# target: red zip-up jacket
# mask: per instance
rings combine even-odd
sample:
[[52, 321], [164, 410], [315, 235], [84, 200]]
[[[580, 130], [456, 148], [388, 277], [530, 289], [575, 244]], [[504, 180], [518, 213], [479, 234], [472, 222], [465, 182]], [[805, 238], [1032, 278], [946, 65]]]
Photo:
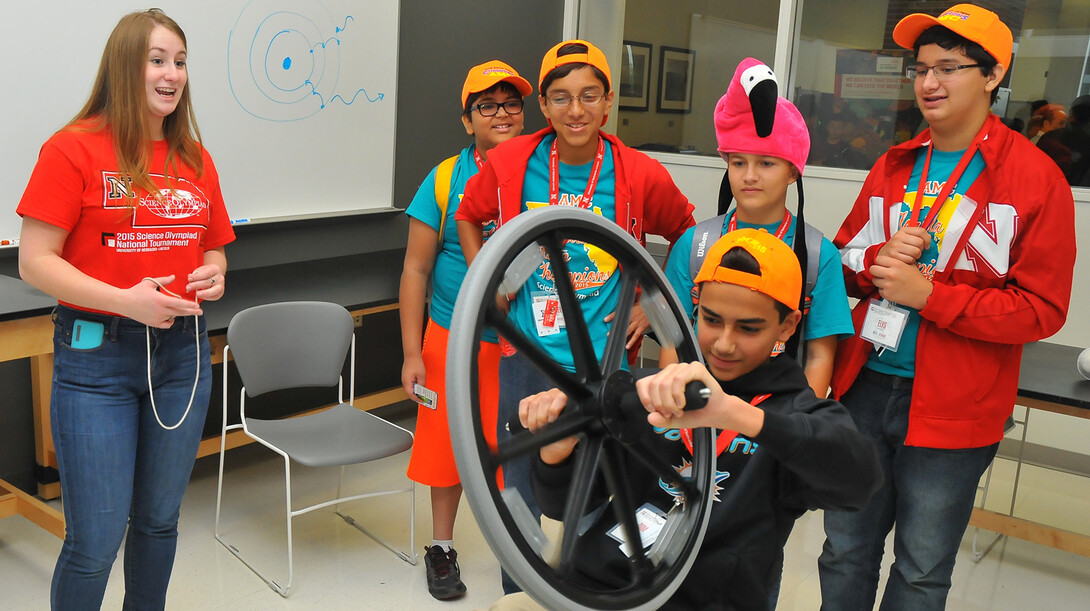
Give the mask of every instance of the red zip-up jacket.
[[[694, 207], [675, 185], [666, 169], [658, 162], [641, 152], [626, 146], [615, 136], [600, 132], [611, 145], [615, 175], [615, 221], [644, 245], [646, 233], [664, 236], [672, 246], [687, 228], [695, 224], [692, 214]], [[463, 198], [456, 213], [455, 219], [480, 224], [497, 218], [499, 227], [521, 212], [523, 184], [527, 164], [535, 149], [545, 137], [556, 132], [551, 128], [546, 128], [533, 134], [522, 136], [503, 142], [489, 152], [487, 162], [478, 174], [468, 181]]]
[[[1005, 127], [994, 113], [986, 121], [987, 135], [980, 148], [986, 167], [963, 198], [948, 226], [933, 278], [934, 291], [922, 310], [906, 445], [937, 448], [971, 448], [997, 443], [1016, 400], [1022, 344], [1047, 338], [1063, 327], [1069, 305], [1075, 256], [1074, 207], [1071, 189], [1057, 166], [1029, 140]], [[833, 243], [840, 249], [848, 294], [861, 299], [852, 312], [857, 334], [839, 343], [832, 382], [833, 396], [839, 399], [852, 385], [874, 346], [858, 336], [870, 298], [880, 298], [869, 269], [882, 245], [897, 231], [900, 209], [917, 153], [930, 141], [929, 129], [910, 141], [892, 148], [877, 161]]]

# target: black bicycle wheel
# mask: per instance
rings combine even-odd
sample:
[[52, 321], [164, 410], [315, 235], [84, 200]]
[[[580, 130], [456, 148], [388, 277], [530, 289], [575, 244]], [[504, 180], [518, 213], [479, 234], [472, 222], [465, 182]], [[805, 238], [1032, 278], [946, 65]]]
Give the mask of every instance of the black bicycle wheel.
[[[690, 324], [657, 264], [637, 241], [615, 224], [580, 208], [554, 206], [521, 214], [496, 232], [482, 249], [467, 274], [456, 305], [448, 350], [448, 412], [453, 447], [464, 490], [483, 534], [505, 568], [531, 597], [550, 609], [652, 609], [661, 606], [680, 585], [695, 558], [706, 529], [713, 500], [715, 463], [713, 430], [694, 430], [692, 469], [685, 475], [643, 450], [638, 429], [647, 427], [645, 410], [633, 401], [634, 381], [625, 369], [625, 333], [610, 333], [602, 355], [596, 353], [561, 250], [567, 240], [589, 243], [616, 260], [620, 286], [612, 329], [627, 329], [636, 294], [660, 343], [675, 348], [681, 361], [702, 360]], [[628, 583], [613, 588], [585, 584], [571, 573], [582, 546], [578, 521], [591, 510], [589, 499], [594, 486], [605, 486], [613, 513], [631, 541], [640, 539], [635, 516], [638, 506], [625, 485], [625, 466], [634, 462], [683, 492], [654, 546], [632, 553]], [[521, 431], [492, 450], [485, 441], [479, 412], [477, 356], [479, 342], [487, 329], [495, 330], [570, 398], [559, 419], [536, 434]], [[496, 472], [510, 459], [535, 455], [542, 446], [576, 434], [580, 440], [560, 535], [547, 535], [515, 490], [500, 490]], [[575, 373], [553, 360], [535, 341], [518, 331], [496, 304], [496, 294], [513, 294], [542, 262], [548, 254], [575, 364]]]

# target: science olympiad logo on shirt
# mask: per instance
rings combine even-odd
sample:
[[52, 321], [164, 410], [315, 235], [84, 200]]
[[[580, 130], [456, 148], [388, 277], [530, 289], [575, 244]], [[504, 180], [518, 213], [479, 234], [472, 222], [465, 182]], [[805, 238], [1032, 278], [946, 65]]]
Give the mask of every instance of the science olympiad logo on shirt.
[[[160, 174], [151, 174], [150, 177], [158, 189], [157, 195], [138, 191], [137, 196], [138, 203], [132, 216], [132, 228], [155, 227], [207, 227], [209, 213], [209, 201], [199, 187], [185, 178], [173, 177], [168, 179]], [[133, 187], [131, 181], [124, 178], [117, 172], [103, 172], [103, 209], [132, 209], [132, 199], [129, 195]]]

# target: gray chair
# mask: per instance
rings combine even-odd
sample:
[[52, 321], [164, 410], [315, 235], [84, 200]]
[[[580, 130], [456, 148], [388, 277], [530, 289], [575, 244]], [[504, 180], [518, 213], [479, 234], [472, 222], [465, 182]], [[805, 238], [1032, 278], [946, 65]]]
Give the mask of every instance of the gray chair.
[[[253, 307], [237, 313], [229, 324], [223, 362], [223, 415], [214, 537], [281, 596], [287, 597], [293, 578], [292, 518], [333, 504], [337, 515], [411, 564], [416, 565], [416, 552], [404, 553], [367, 530], [335, 506], [341, 503], [381, 495], [408, 493], [409, 550], [415, 550], [414, 526], [415, 488], [410, 479], [406, 488], [341, 496], [345, 466], [395, 456], [410, 449], [414, 438], [408, 430], [354, 407], [355, 337], [352, 317], [343, 306], [324, 302], [284, 302]], [[284, 463], [288, 578], [283, 587], [245, 559], [237, 547], [221, 537], [220, 525], [227, 432], [238, 429], [283, 457]], [[262, 419], [246, 412], [246, 400], [273, 391], [295, 388], [331, 388], [337, 386], [337, 403], [327, 409], [282, 419]], [[340, 466], [337, 498], [296, 509], [292, 508], [291, 469], [292, 461], [310, 467]], [[227, 369], [229, 352], [233, 357], [243, 385], [240, 392], [240, 424], [227, 424]], [[346, 355], [350, 355], [349, 393], [346, 401], [342, 373]]]

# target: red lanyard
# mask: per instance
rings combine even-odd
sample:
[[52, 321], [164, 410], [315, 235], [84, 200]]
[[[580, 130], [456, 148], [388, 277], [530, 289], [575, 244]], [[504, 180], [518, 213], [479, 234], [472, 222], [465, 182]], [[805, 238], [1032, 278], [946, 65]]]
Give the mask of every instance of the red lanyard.
[[478, 150], [474, 147], [474, 159], [478, 170], [484, 169], [483, 168], [485, 161], [480, 154]]
[[[717, 438], [716, 449], [716, 456], [721, 455], [729, 445], [737, 436], [739, 432], [725, 429], [720, 432]], [[680, 431], [684, 444], [692, 456], [693, 451], [693, 442], [691, 429], [682, 429]], [[771, 396], [771, 394], [756, 395], [749, 403], [755, 407]]]
[[[784, 217], [775, 232], [775, 237], [782, 240], [786, 234], [792, 219], [792, 215], [789, 210], [785, 210]], [[738, 213], [736, 209], [734, 216], [733, 214], [728, 223], [728, 233], [737, 230], [737, 217]]]
[[[604, 140], [599, 136], [598, 148], [593, 163], [587, 185], [579, 204], [580, 208], [590, 209], [592, 205], [592, 198], [595, 191], [604, 157]], [[559, 204], [559, 156], [556, 139], [554, 140], [551, 147], [549, 162], [549, 205], [555, 205]]]
[[941, 208], [951, 194], [952, 190], [979, 149], [979, 145], [986, 135], [987, 121], [966, 150], [939, 192], [927, 216], [922, 223], [916, 222], [923, 205], [924, 193], [932, 152], [934, 147], [933, 143], [929, 145], [922, 170], [921, 177], [911, 214], [903, 224], [910, 227], [922, 226], [929, 231], [936, 220]]

